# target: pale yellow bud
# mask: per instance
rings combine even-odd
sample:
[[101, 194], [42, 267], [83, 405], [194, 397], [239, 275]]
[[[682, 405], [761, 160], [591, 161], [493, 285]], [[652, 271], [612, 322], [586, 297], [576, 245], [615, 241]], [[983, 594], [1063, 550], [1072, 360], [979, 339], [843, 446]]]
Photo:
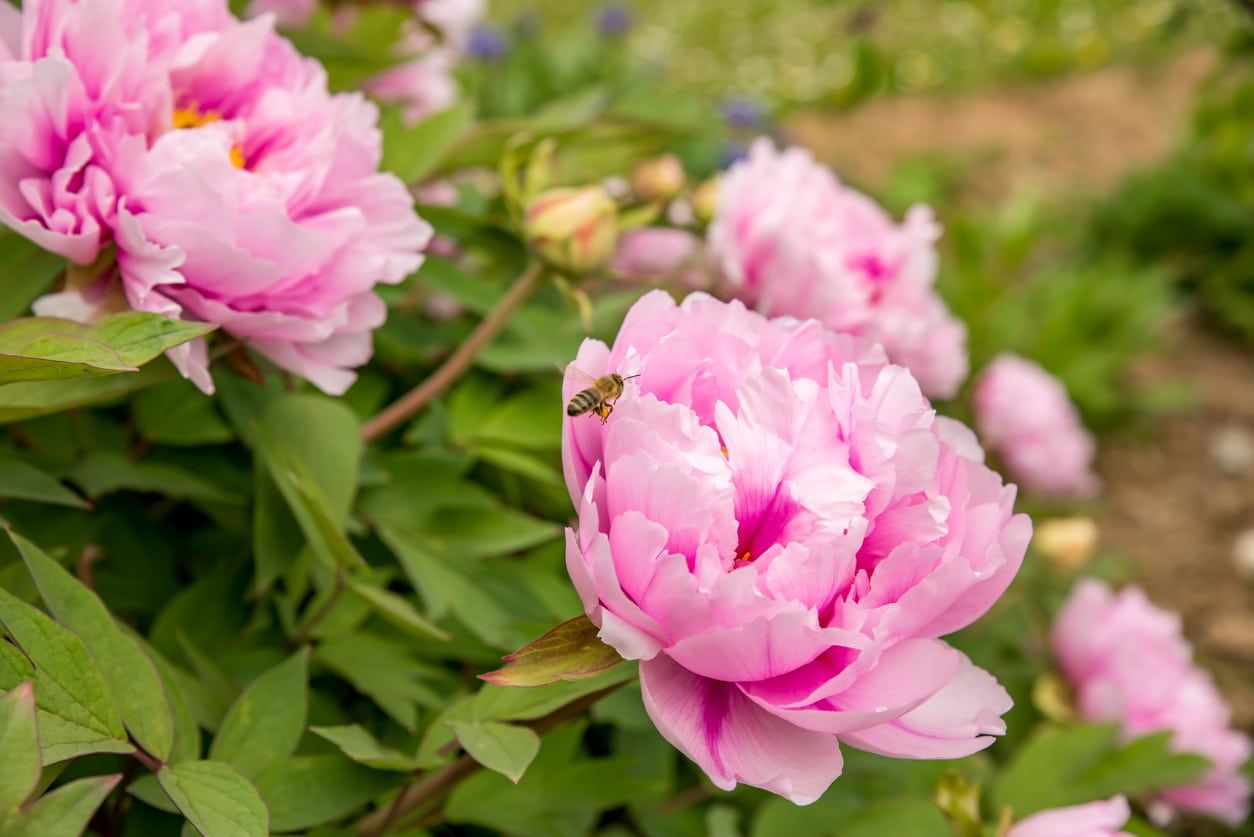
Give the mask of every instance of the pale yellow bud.
[[1084, 566], [1095, 553], [1099, 537], [1099, 531], [1095, 521], [1087, 517], [1068, 517], [1047, 520], [1037, 525], [1033, 538], [1034, 547], [1056, 565], [1067, 570], [1075, 570]]
[[585, 273], [603, 266], [613, 254], [618, 237], [617, 206], [604, 189], [599, 186], [557, 188], [542, 192], [528, 205], [525, 217], [525, 234], [533, 250], [550, 265], [564, 272], [575, 274]]
[[638, 162], [633, 168], [630, 175], [630, 183], [633, 194], [640, 200], [666, 202], [677, 196], [685, 186], [686, 176], [681, 163], [677, 157], [672, 154]]
[[704, 182], [696, 189], [692, 196], [692, 207], [694, 215], [702, 224], [709, 224], [717, 214], [720, 184], [716, 176]]

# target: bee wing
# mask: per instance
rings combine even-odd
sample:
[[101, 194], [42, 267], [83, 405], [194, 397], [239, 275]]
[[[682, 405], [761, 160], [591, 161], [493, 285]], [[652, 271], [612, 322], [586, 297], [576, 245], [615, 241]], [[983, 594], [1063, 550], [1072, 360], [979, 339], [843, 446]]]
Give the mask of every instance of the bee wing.
[[569, 372], [572, 376], [574, 382], [579, 389], [594, 388], [597, 378], [589, 374], [572, 364], [570, 364], [563, 368], [559, 367], [564, 375]]

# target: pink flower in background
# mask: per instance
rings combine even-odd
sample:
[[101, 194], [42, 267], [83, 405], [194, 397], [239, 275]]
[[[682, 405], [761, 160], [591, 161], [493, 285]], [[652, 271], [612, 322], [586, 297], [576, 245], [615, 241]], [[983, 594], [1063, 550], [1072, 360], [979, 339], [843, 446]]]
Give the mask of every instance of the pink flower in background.
[[752, 146], [748, 158], [732, 167], [721, 181], [717, 212], [708, 234], [711, 251], [722, 272], [727, 291], [765, 314], [813, 318], [836, 331], [867, 336], [883, 344], [891, 361], [908, 367], [929, 396], [952, 397], [968, 372], [965, 327], [949, 313], [933, 288], [938, 265], [935, 243], [941, 232], [927, 207], [914, 207], [899, 226], [868, 197], [840, 183], [832, 172], [816, 163], [808, 152], [794, 147], [780, 152], [768, 140], [760, 139]]
[[1157, 820], [1165, 822], [1178, 810], [1212, 816], [1236, 827], [1250, 814], [1251, 783], [1239, 770], [1252, 753], [1251, 739], [1230, 727], [1230, 712], [1208, 673], [1194, 664], [1177, 615], [1155, 607], [1138, 588], [1130, 587], [1116, 594], [1100, 581], [1090, 580], [1079, 583], [1053, 624], [1052, 646], [1059, 665], [1075, 691], [1079, 715], [1086, 720], [1119, 722], [1126, 740], [1170, 730], [1174, 751], [1200, 754], [1211, 762], [1211, 769], [1194, 783], [1160, 792], [1150, 810]]
[[662, 227], [648, 227], [629, 231], [620, 236], [617, 248], [609, 266], [612, 272], [626, 278], [652, 281], [677, 280], [693, 288], [701, 287], [706, 282], [703, 267], [702, 241], [696, 236], [685, 230]]
[[1091, 468], [1095, 452], [1094, 440], [1085, 429], [1061, 382], [1034, 363], [1013, 355], [1001, 355], [978, 376], [973, 396], [976, 425], [984, 442], [999, 455], [1013, 478], [1029, 489], [1045, 495], [1063, 498], [1092, 496], [1100, 485]]
[[1023, 819], [1010, 829], [1005, 837], [1132, 837], [1121, 829], [1130, 817], [1130, 809], [1125, 797], [1118, 796], [1109, 800], [1043, 811]]
[[600, 636], [626, 657], [639, 660], [646, 709], [661, 733], [726, 790], [743, 781], [804, 804], [817, 799], [843, 769], [838, 742], [900, 758], [957, 758], [985, 748], [1002, 731], [1011, 700], [995, 679], [938, 638], [973, 622], [997, 600], [1018, 570], [1030, 535], [1030, 522], [1012, 511], [1015, 491], [983, 464], [973, 434], [958, 422], [938, 417], [907, 370], [886, 364], [881, 350], [811, 321], [773, 320], [697, 292], [678, 306], [662, 291], [653, 291], [630, 310], [613, 346], [586, 340], [564, 381], [567, 398], [586, 385], [578, 373], [634, 375], [604, 426], [595, 416], [565, 420], [562, 453], [567, 484], [579, 513], [578, 529], [567, 533], [567, 569]]
[[[431, 230], [417, 217], [403, 183], [377, 171], [381, 153], [376, 110], [359, 95], [329, 95], [323, 70], [274, 33], [272, 17], [240, 23], [222, 0], [31, 0], [20, 15], [5, 4], [0, 12], [0, 42], [6, 45], [0, 76], [0, 221], [80, 266], [95, 262], [105, 244], [116, 245], [116, 264], [35, 304], [37, 313], [85, 319], [121, 306], [217, 324], [269, 359], [332, 393], [342, 392], [371, 353], [371, 333], [387, 313], [373, 285], [398, 282], [418, 267]], [[179, 369], [205, 391], [213, 390], [203, 340], [170, 352]]]

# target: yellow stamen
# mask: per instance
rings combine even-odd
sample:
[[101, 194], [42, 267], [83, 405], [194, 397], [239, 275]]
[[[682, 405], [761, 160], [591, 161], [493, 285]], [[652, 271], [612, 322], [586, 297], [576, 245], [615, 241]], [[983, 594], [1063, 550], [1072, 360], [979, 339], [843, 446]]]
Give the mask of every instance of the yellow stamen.
[[[215, 111], [211, 110], [201, 111], [194, 102], [191, 106], [177, 108], [173, 111], [171, 120], [172, 128], [176, 130], [198, 128], [222, 121], [221, 115]], [[230, 150], [230, 160], [236, 168], [245, 169], [247, 162], [242, 149], [238, 146], [233, 146]]]
[[721, 445], [720, 450], [725, 459], [729, 458], [729, 453], [728, 449], [725, 445]]
[[754, 560], [750, 551], [747, 550], [735, 559], [737, 563], [750, 563]]

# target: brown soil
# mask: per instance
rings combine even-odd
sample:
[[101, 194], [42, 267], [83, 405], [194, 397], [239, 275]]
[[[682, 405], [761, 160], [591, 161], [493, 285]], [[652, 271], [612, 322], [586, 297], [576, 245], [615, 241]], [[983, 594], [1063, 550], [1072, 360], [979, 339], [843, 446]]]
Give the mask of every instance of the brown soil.
[[1215, 62], [1214, 51], [1202, 49], [1153, 66], [1116, 67], [1029, 86], [1016, 86], [957, 97], [905, 96], [873, 102], [837, 119], [824, 112], [800, 113], [784, 126], [790, 139], [813, 150], [816, 156], [855, 181], [873, 187], [884, 182], [897, 162], [913, 157], [952, 157], [972, 164], [962, 185], [977, 196], [995, 201], [1012, 192], [1024, 190], [1037, 194], [1052, 195], [1099, 190], [1117, 183], [1127, 172], [1169, 151], [1186, 125], [1194, 92]]
[[[1235, 474], [1221, 467], [1214, 450], [1220, 436], [1243, 436], [1254, 446], [1254, 355], [1213, 335], [1198, 321], [1179, 323], [1162, 357], [1147, 360], [1135, 373], [1151, 381], [1186, 381], [1197, 387], [1199, 405], [1159, 422], [1146, 432], [1111, 434], [1101, 440], [1098, 466], [1107, 486], [1098, 519], [1104, 548], [1130, 557], [1148, 594], [1159, 604], [1179, 611], [1201, 658], [1214, 669], [1241, 726], [1254, 731], [1254, 583], [1242, 582], [1233, 559], [1234, 541], [1241, 532], [1254, 528], [1254, 463]], [[949, 157], [968, 162], [960, 186], [962, 198], [992, 207], [1021, 190], [1056, 198], [1096, 193], [1170, 150], [1186, 128], [1195, 92], [1215, 60], [1213, 51], [1199, 51], [1153, 67], [1119, 67], [1030, 86], [1013, 87], [958, 97], [905, 97], [875, 102], [844, 116], [804, 112], [785, 125], [787, 135], [853, 180], [873, 187], [884, 182], [897, 163], [915, 156]]]
[[1147, 439], [1112, 433], [1101, 439], [1098, 467], [1106, 483], [1099, 523], [1104, 546], [1133, 559], [1142, 583], [1152, 600], [1181, 612], [1187, 634], [1230, 698], [1238, 725], [1254, 731], [1254, 584], [1242, 580], [1233, 559], [1234, 542], [1241, 533], [1254, 528], [1254, 462], [1224, 464], [1223, 439], [1242, 439], [1254, 447], [1254, 356], [1246, 349], [1209, 334], [1192, 322], [1173, 335], [1171, 353], [1148, 361], [1135, 372], [1147, 381], [1184, 380], [1197, 390], [1199, 406], [1158, 422]]

